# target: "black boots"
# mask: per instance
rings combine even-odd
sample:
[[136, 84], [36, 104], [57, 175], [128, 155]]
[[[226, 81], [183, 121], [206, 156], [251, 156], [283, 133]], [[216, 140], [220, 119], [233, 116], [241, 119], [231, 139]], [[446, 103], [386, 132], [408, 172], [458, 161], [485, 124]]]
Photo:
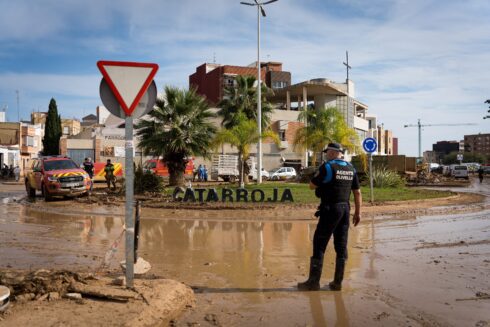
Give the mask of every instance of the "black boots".
[[[316, 291], [320, 289], [320, 280], [322, 272], [323, 259], [317, 259], [311, 256], [310, 263], [310, 267], [309, 278], [305, 282], [297, 284], [298, 290], [303, 291]], [[342, 283], [344, 275], [345, 265], [345, 259], [336, 259], [335, 269], [334, 280], [328, 284], [330, 290], [335, 291], [340, 291], [342, 287]]]
[[309, 276], [308, 280], [302, 283], [298, 283], [297, 286], [300, 291], [315, 291], [320, 289], [320, 280], [322, 272], [323, 260], [323, 258], [319, 259], [312, 257], [311, 256], [310, 263], [310, 269]]
[[333, 281], [329, 283], [329, 289], [333, 291], [340, 291], [342, 287], [341, 285], [343, 280], [345, 265], [345, 259], [336, 259], [335, 272]]

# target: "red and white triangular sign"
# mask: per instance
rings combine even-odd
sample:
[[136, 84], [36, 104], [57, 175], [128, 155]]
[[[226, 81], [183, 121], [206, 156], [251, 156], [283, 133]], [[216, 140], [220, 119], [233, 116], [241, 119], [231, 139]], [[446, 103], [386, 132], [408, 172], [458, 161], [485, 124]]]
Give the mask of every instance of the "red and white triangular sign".
[[148, 63], [125, 62], [111, 61], [98, 61], [97, 65], [102, 74], [118, 101], [121, 107], [128, 117], [131, 115], [148, 88], [157, 72], [158, 68], [158, 64]]

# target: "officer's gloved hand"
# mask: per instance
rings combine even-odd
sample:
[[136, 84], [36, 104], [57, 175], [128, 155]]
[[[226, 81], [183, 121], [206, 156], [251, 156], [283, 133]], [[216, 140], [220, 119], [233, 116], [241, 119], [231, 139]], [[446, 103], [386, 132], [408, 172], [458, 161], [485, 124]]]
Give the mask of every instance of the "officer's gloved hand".
[[319, 218], [321, 213], [321, 206], [320, 204], [317, 208], [316, 212], [314, 214], [315, 217]]
[[320, 187], [317, 187], [315, 190], [315, 195], [317, 198], [321, 198], [321, 191]]

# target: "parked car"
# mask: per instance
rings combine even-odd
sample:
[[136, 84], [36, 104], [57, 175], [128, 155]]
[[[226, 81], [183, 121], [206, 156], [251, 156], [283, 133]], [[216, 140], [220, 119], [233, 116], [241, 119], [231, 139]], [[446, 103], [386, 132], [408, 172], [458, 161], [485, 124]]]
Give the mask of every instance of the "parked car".
[[29, 197], [35, 197], [37, 190], [41, 191], [46, 201], [50, 201], [55, 196], [76, 196], [88, 193], [92, 187], [92, 182], [88, 174], [75, 163], [71, 158], [64, 156], [46, 156], [33, 159], [30, 167], [27, 171], [25, 179], [25, 183], [26, 191]]
[[[262, 167], [261, 176], [263, 180], [268, 180], [270, 176], [269, 172], [268, 172], [263, 168]], [[256, 180], [257, 178], [257, 173], [256, 168], [255, 170], [251, 170], [249, 173], [249, 179], [252, 180]]]
[[482, 165], [484, 174], [489, 175], [490, 175], [490, 166], [483, 166]]
[[274, 170], [270, 172], [269, 176], [270, 180], [283, 180], [295, 178], [297, 176], [296, 171], [293, 167], [282, 167]]
[[456, 165], [452, 168], [451, 175], [456, 178], [460, 178], [469, 179], [469, 171], [467, 166], [463, 165]]

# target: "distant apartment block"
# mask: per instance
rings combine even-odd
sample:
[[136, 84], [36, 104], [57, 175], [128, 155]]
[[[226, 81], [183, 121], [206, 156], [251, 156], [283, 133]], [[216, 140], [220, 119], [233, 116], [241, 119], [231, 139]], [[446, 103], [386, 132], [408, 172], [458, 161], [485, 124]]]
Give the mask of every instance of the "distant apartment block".
[[[73, 135], [80, 133], [81, 129], [81, 125], [79, 120], [75, 119], [67, 119], [61, 118], [62, 131], [62, 135], [68, 136]], [[31, 115], [31, 124], [35, 125], [40, 124], [43, 132], [46, 121], [47, 116], [48, 112], [32, 112]]]
[[31, 159], [38, 157], [42, 149], [42, 136], [41, 126], [22, 122], [0, 122], [0, 164], [14, 165], [19, 165], [22, 171], [29, 165]]
[[[198, 94], [205, 96], [212, 106], [216, 105], [223, 99], [225, 87], [236, 85], [235, 79], [237, 75], [257, 76], [257, 68], [256, 62], [248, 66], [241, 66], [214, 64], [206, 63], [196, 68], [196, 72], [189, 76], [189, 86], [196, 88]], [[270, 88], [277, 89], [291, 85], [291, 72], [282, 71], [282, 63], [278, 62], [265, 62], [261, 64], [261, 80]]]
[[440, 163], [444, 157], [445, 156], [453, 152], [462, 152], [461, 149], [460, 142], [458, 141], [439, 141], [432, 145], [432, 150], [430, 154], [430, 162], [433, 162]]
[[490, 156], [490, 133], [484, 134], [464, 135], [464, 146], [465, 152], [470, 152], [475, 154], [479, 154], [487, 156]]

